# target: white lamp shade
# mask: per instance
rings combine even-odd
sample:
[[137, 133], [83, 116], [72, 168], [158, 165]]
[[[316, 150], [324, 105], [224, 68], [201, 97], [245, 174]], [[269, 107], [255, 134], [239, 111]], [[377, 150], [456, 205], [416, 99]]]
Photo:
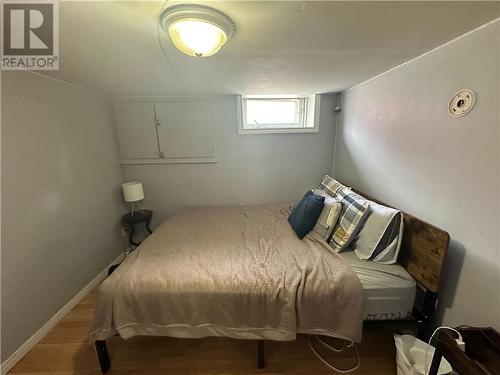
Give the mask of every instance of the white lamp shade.
[[139, 182], [135, 181], [133, 182], [129, 182], [122, 184], [122, 188], [124, 199], [127, 202], [133, 202], [140, 201], [144, 199], [144, 195], [143, 186], [142, 182]]

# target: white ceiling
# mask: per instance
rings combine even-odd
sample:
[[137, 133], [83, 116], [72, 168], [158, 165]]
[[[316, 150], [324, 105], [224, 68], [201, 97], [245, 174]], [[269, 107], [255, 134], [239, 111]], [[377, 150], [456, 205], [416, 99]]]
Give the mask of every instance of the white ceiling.
[[42, 73], [110, 95], [159, 96], [173, 94], [213, 93], [218, 94], [241, 93], [312, 93], [333, 92], [343, 90], [416, 56], [493, 19], [500, 16], [500, 2], [379, 2], [239, 1], [200, 1], [222, 10], [236, 22], [237, 30], [232, 40], [215, 56], [199, 59], [186, 56], [175, 49], [165, 33], [160, 29], [160, 37], [172, 66], [163, 55], [157, 40], [158, 17], [163, 1], [84, 1], [68, 2], [60, 1], [60, 71]]

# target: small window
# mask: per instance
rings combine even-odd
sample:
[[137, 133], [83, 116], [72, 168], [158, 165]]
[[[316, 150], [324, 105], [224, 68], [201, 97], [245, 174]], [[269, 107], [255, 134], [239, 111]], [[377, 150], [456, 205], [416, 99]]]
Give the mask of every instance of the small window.
[[242, 95], [239, 101], [239, 120], [240, 124], [239, 129], [240, 134], [288, 133], [299, 132], [318, 132], [318, 126], [315, 114], [319, 109], [319, 96], [313, 95], [281, 95], [277, 96], [253, 95]]

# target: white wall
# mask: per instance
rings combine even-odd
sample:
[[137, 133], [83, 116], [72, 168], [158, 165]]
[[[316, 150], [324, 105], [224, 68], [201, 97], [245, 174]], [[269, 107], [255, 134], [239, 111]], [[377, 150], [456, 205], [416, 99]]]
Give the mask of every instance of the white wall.
[[216, 131], [216, 152], [217, 164], [174, 164], [152, 165], [127, 165], [122, 167], [124, 180], [138, 180], [144, 182], [145, 196], [144, 206], [155, 211], [153, 224], [158, 224], [175, 209], [182, 206], [199, 205], [247, 204], [294, 201], [300, 198], [308, 188], [317, 186], [324, 174], [330, 173], [333, 154], [334, 130], [334, 117], [333, 108], [337, 102], [337, 95], [322, 95], [319, 133], [293, 134], [238, 135], [236, 104], [236, 95], [217, 99], [214, 112]]
[[[448, 324], [491, 325], [500, 330], [500, 266], [499, 221], [500, 201], [499, 86], [500, 22], [496, 22], [446, 46], [350, 90], [343, 95], [342, 119], [338, 134], [334, 173], [340, 180], [357, 187], [366, 193], [405, 210], [448, 231], [452, 239], [447, 264], [438, 319], [444, 316], [444, 322]], [[452, 118], [446, 113], [449, 97], [461, 88], [472, 88], [478, 95], [477, 106], [464, 118]]]
[[121, 180], [116, 140], [110, 109], [104, 97], [88, 91], [27, 72], [2, 71], [2, 94], [1, 185], [2, 191], [1, 317], [2, 329], [1, 356], [2, 362], [8, 357], [126, 248], [119, 229], [119, 220], [123, 210], [120, 188]]

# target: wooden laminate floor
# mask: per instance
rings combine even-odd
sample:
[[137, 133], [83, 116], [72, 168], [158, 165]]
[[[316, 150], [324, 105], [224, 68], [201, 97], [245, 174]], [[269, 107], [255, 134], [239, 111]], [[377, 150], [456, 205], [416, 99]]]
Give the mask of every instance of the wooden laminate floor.
[[[308, 346], [306, 336], [300, 335], [295, 342], [265, 342], [266, 368], [262, 370], [256, 368], [256, 342], [221, 338], [187, 339], [140, 337], [125, 341], [117, 336], [107, 340], [112, 364], [109, 374], [131, 375], [136, 374], [174, 374], [179, 375], [200, 374], [333, 374], [330, 370], [315, 357]], [[97, 295], [93, 292], [85, 298], [34, 347], [8, 374], [62, 375], [71, 374], [100, 374], [97, 360], [93, 347], [88, 340], [88, 333]], [[396, 374], [394, 345], [392, 335], [385, 325], [365, 327], [362, 345], [358, 345], [362, 366], [352, 374], [378, 375]], [[352, 366], [354, 354], [352, 350], [347, 350], [340, 354], [329, 356], [337, 367], [344, 368]]]

